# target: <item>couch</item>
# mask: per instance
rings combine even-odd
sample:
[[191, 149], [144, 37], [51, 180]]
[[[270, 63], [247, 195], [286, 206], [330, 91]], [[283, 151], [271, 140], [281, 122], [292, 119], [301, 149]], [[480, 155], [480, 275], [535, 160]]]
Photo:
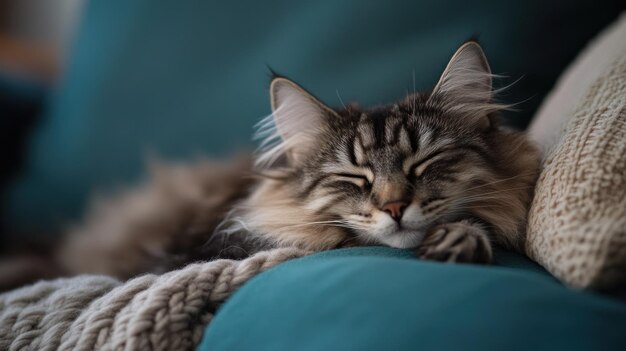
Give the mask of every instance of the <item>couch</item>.
[[[462, 1], [361, 3], [354, 1], [231, 3], [148, 1], [93, 1], [88, 2], [64, 78], [50, 94], [27, 146], [24, 164], [3, 195], [4, 236], [10, 240], [53, 235], [78, 218], [92, 194], [135, 182], [142, 178], [146, 155], [189, 160], [200, 153], [223, 157], [241, 148], [249, 148], [253, 123], [270, 110], [267, 98], [268, 66], [297, 80], [329, 102], [357, 100], [367, 105], [401, 97], [407, 90], [431, 87], [453, 49], [468, 37], [479, 33], [494, 72], [521, 79], [504, 99], [523, 102], [518, 107], [523, 112], [504, 115], [505, 123], [523, 129], [563, 69], [597, 32], [616, 17], [621, 6], [617, 0], [590, 4], [580, 1], [528, 1], [467, 3]], [[494, 266], [446, 265], [416, 260], [408, 251], [379, 248], [358, 248], [327, 252], [289, 262], [254, 278], [222, 306], [207, 330], [198, 349], [255, 350], [496, 349], [626, 349], [626, 305], [616, 298], [567, 288], [524, 255], [498, 250]]]

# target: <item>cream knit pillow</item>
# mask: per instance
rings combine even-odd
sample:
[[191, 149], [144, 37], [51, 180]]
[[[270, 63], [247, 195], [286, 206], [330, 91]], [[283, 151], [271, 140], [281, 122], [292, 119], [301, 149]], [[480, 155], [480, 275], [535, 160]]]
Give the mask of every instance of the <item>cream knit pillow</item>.
[[[600, 37], [567, 72], [551, 98], [566, 96], [564, 82], [577, 83], [572, 77], [592, 67], [601, 74], [577, 101], [562, 101], [575, 106], [569, 113], [566, 107], [559, 110], [570, 116], [561, 135], [553, 130], [547, 133], [536, 126], [542, 124], [541, 120], [533, 123], [531, 134], [547, 150], [530, 211], [526, 249], [528, 254], [558, 278], [574, 287], [606, 290], [626, 285], [626, 42], [626, 16], [622, 16], [619, 21]], [[611, 61], [607, 62], [607, 57], [596, 52], [604, 47], [612, 49]], [[606, 64], [600, 70], [589, 57], [602, 58]], [[546, 110], [558, 111], [550, 100], [543, 105], [553, 105]], [[539, 119], [551, 118], [550, 114], [540, 113]], [[542, 135], [549, 135], [549, 139], [542, 140]], [[615, 45], [607, 45], [612, 39]]]

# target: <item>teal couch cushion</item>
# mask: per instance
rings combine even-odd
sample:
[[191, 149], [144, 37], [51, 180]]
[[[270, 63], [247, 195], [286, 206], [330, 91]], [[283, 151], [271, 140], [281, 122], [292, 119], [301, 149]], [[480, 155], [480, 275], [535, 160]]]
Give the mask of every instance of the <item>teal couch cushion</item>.
[[509, 76], [504, 85], [523, 77], [504, 97], [507, 102], [524, 102], [517, 108], [522, 112], [508, 115], [509, 124], [524, 126], [563, 68], [592, 36], [617, 15], [620, 0], [502, 1], [498, 0], [390, 1], [326, 0], [304, 2], [289, 0], [252, 1], [90, 0], [87, 4], [65, 75], [33, 140], [23, 174], [7, 197], [4, 214], [13, 232], [48, 232], [79, 216], [90, 194], [136, 180], [142, 176], [146, 155], [157, 155], [164, 158], [190, 159], [199, 154], [221, 156], [242, 148], [251, 148], [252, 125], [269, 113], [268, 84], [269, 66], [301, 83], [331, 105], [356, 100], [368, 106], [400, 98], [408, 91], [432, 87], [456, 47], [471, 36], [479, 34], [494, 71]]
[[421, 261], [414, 258], [406, 251], [383, 248], [359, 248], [331, 251], [286, 263], [256, 277], [245, 285], [223, 305], [207, 330], [199, 350], [479, 350], [626, 350], [626, 304], [609, 298], [566, 288], [527, 259], [515, 254], [499, 252], [496, 256], [500, 266], [455, 265]]

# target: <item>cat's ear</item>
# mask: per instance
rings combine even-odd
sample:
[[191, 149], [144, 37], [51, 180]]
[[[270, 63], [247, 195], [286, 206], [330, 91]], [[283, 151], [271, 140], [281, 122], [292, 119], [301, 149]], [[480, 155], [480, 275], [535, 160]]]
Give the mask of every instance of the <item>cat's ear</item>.
[[461, 46], [452, 57], [434, 89], [431, 95], [446, 102], [452, 108], [468, 115], [479, 127], [488, 127], [490, 122], [488, 116], [494, 109], [495, 105], [491, 104], [492, 94], [492, 76], [488, 62], [482, 49], [477, 42], [469, 41]]
[[273, 78], [270, 86], [271, 104], [273, 117], [276, 128], [282, 140], [282, 145], [290, 158], [297, 161], [304, 157], [314, 147], [319, 134], [323, 132], [328, 123], [328, 119], [338, 117], [336, 112], [324, 104], [297, 84], [283, 77]]

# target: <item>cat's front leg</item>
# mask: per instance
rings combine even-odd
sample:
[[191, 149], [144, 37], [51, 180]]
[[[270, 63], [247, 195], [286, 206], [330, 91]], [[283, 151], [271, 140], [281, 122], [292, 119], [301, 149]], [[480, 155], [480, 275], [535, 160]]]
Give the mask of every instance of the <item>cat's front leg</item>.
[[491, 245], [487, 231], [482, 224], [471, 220], [464, 220], [456, 222], [443, 224], [433, 227], [427, 234], [424, 240], [417, 249], [417, 256], [424, 259], [446, 262], [485, 263], [490, 263], [492, 259], [492, 250]]

